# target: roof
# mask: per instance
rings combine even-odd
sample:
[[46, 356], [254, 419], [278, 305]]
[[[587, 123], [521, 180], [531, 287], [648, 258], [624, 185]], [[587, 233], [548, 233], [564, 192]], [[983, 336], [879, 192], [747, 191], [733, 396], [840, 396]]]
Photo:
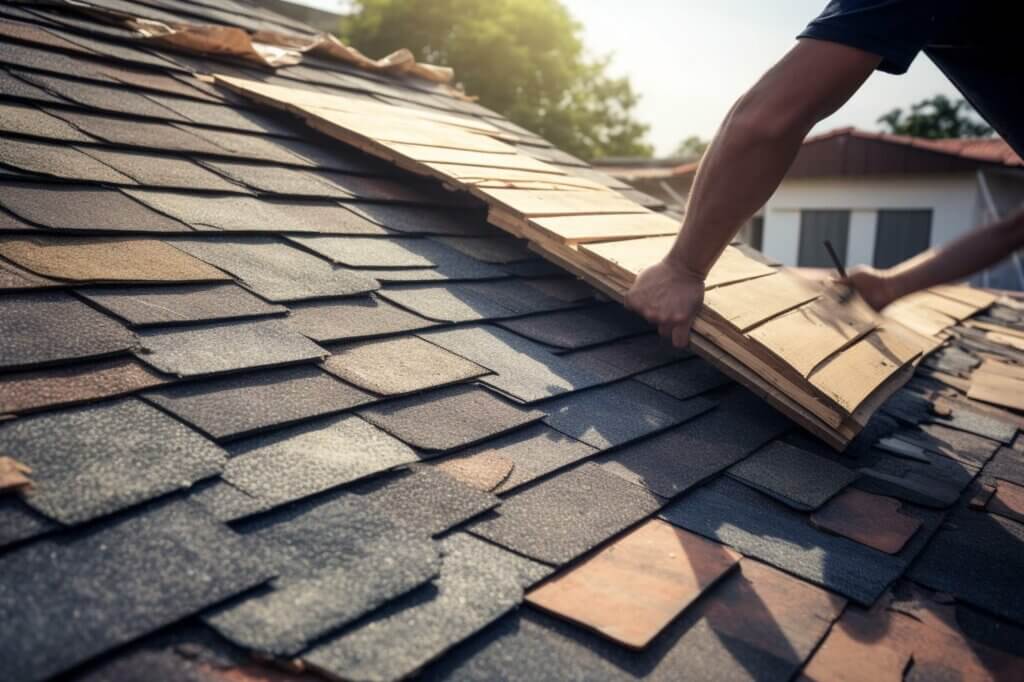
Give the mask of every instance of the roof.
[[[835, 454], [698, 358], [663, 346], [651, 328], [490, 227], [476, 203], [216, 90], [194, 73], [219, 72], [477, 117], [518, 132], [522, 149], [594, 180], [603, 176], [494, 114], [418, 81], [394, 79], [313, 57], [273, 73], [243, 64], [142, 47], [129, 34], [66, 8], [0, 7], [0, 291], [0, 454], [0, 659], [12, 679], [316, 679], [633, 679], [834, 678], [851, 663], [931, 678], [956, 670], [966, 678], [1019, 679], [1024, 649], [1020, 573], [1024, 566], [1022, 416], [1004, 407], [1018, 397], [1024, 311], [1005, 301], [954, 328], [954, 343], [923, 361], [914, 380], [885, 405], [846, 454]], [[235, 14], [210, 14], [209, 21], [268, 21], [261, 11], [233, 4]], [[174, 0], [116, 1], [120, 8], [179, 12]]]
[[[937, 173], [1000, 167], [1016, 169], [1024, 166], [1024, 160], [1001, 138], [929, 139], [864, 131], [851, 127], [844, 127], [806, 138], [786, 177], [798, 177], [891, 174], [902, 173]], [[674, 167], [670, 172], [662, 175], [650, 175], [647, 168], [628, 166], [615, 170], [604, 169], [618, 178], [640, 172], [636, 177], [654, 177], [663, 178], [689, 176], [696, 172], [699, 160]]]

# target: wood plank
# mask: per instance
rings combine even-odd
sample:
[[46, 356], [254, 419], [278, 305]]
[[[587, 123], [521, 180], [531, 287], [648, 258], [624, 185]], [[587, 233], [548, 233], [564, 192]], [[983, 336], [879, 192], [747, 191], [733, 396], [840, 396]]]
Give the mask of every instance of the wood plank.
[[583, 189], [597, 191], [611, 191], [605, 186], [591, 180], [567, 174], [560, 175], [530, 171], [449, 164], [439, 164], [427, 163], [426, 166], [435, 172], [457, 180], [462, 184], [473, 187], [506, 188], [520, 188], [548, 190], [553, 189], [573, 190]]
[[821, 289], [802, 277], [783, 271], [778, 271], [771, 275], [715, 288], [705, 292], [704, 304], [709, 311], [742, 332], [746, 332], [763, 322], [817, 299]]
[[1024, 381], [1024, 366], [1020, 365], [1016, 365], [992, 359], [985, 359], [979, 367], [975, 371], [975, 373], [983, 373], [994, 374], [1000, 376], [1005, 376]]
[[747, 337], [763, 346], [786, 364], [795, 368], [802, 375], [806, 377], [823, 361], [841, 351], [869, 333], [878, 326], [877, 318], [853, 311], [829, 298], [824, 297], [765, 323], [748, 333]]
[[626, 215], [615, 214], [588, 216], [560, 216], [529, 219], [530, 225], [554, 240], [569, 244], [577, 244], [624, 240], [644, 237], [676, 235], [681, 227], [678, 221], [662, 214], [651, 212]]
[[1013, 328], [1008, 326], [981, 321], [972, 320], [967, 323], [968, 326], [985, 331], [999, 334], [1019, 337], [1024, 339], [1024, 330]]
[[1010, 347], [1016, 350], [1024, 352], [1024, 338], [1018, 336], [989, 331], [985, 333], [985, 338], [994, 343]]
[[905, 297], [904, 302], [912, 305], [925, 307], [953, 318], [958, 321], [966, 319], [975, 313], [977, 309], [972, 305], [964, 303], [926, 291], [922, 291], [909, 296]]
[[997, 296], [989, 292], [966, 285], [943, 285], [934, 287], [929, 290], [934, 293], [943, 296], [974, 306], [979, 311], [990, 306], [997, 300]]
[[812, 384], [848, 411], [852, 413], [895, 373], [919, 356], [921, 352], [920, 348], [906, 343], [900, 334], [892, 332], [884, 325], [813, 370], [809, 378]]
[[422, 164], [445, 163], [486, 167], [528, 170], [545, 173], [559, 172], [555, 167], [523, 154], [501, 154], [470, 151], [432, 146], [425, 146], [402, 143], [387, 143], [382, 145], [394, 153], [399, 154]]
[[621, 213], [647, 213], [647, 209], [617, 193], [608, 191], [541, 191], [506, 189], [478, 188], [473, 193], [525, 217], [535, 217]]
[[417, 123], [391, 122], [384, 118], [349, 113], [314, 107], [302, 107], [303, 112], [326, 123], [337, 126], [379, 142], [399, 143], [496, 154], [518, 155], [516, 148], [492, 137], [449, 126], [427, 122]]
[[882, 312], [883, 316], [898, 322], [918, 333], [927, 337], [935, 337], [944, 330], [956, 324], [956, 320], [949, 316], [929, 308], [915, 305], [911, 302], [899, 300], [885, 308]]
[[967, 394], [968, 398], [984, 402], [1013, 410], [1024, 411], [1024, 381], [1012, 376], [999, 375], [994, 373], [977, 371], [971, 377], [970, 388]]

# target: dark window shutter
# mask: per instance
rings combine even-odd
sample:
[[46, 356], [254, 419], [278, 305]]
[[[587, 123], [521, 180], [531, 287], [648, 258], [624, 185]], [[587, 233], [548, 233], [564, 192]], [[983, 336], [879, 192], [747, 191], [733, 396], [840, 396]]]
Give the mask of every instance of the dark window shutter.
[[849, 235], [850, 214], [849, 210], [801, 210], [798, 267], [813, 267], [834, 268], [834, 264], [824, 246], [823, 242], [829, 239], [841, 261], [845, 264]]
[[907, 259], [929, 248], [931, 239], [932, 209], [922, 210], [878, 210], [874, 258], [874, 266], [879, 267], [890, 267]]

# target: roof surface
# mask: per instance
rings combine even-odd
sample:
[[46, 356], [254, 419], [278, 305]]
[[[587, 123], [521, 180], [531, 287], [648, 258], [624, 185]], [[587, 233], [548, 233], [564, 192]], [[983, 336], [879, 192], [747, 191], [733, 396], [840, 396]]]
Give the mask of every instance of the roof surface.
[[[479, 205], [212, 88], [193, 74], [219, 72], [486, 119], [521, 136], [525, 150], [600, 182], [616, 183], [478, 105], [442, 94], [423, 82], [392, 80], [314, 58], [272, 74], [239, 64], [142, 48], [127, 32], [66, 9], [0, 6], [0, 415], [0, 530], [0, 657], [4, 679], [352, 679], [760, 679], [867, 677], [1021, 679], [1024, 662], [1024, 499], [1024, 417], [965, 397], [1011, 403], [1021, 365], [1024, 311], [1008, 302], [957, 328], [954, 343], [922, 363], [916, 379], [889, 402], [844, 456], [832, 452], [697, 358], [664, 346], [649, 327], [488, 225]], [[278, 21], [243, 4], [102, 0], [121, 11], [174, 13], [254, 27]]]

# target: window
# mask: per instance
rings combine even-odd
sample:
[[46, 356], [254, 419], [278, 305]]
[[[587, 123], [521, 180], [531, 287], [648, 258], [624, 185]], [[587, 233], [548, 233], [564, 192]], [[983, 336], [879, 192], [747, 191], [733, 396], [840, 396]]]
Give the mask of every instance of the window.
[[901, 262], [929, 248], [931, 240], [932, 210], [878, 210], [874, 258], [874, 266], [879, 267], [889, 267]]
[[755, 249], [762, 250], [763, 244], [763, 237], [764, 217], [760, 215], [751, 218], [741, 229], [738, 236], [740, 240]]
[[830, 241], [841, 261], [845, 264], [849, 234], [850, 212], [846, 210], [801, 210], [799, 248], [797, 265], [801, 267], [812, 267], [835, 268], [823, 242], [826, 240]]

